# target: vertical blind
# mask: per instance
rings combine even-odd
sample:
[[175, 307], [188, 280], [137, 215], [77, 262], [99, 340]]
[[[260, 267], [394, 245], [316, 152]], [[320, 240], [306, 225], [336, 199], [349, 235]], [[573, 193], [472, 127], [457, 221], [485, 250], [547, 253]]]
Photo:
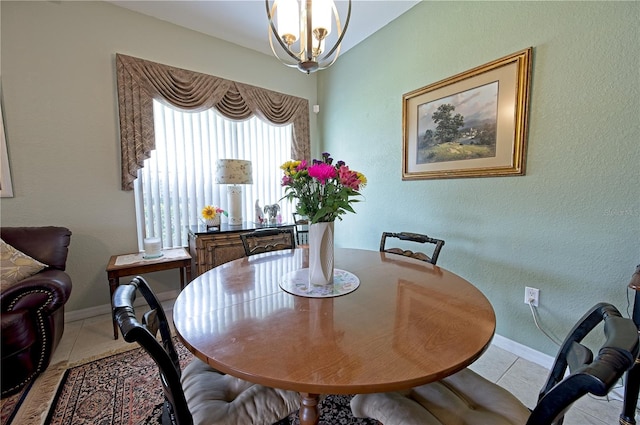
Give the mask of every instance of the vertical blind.
[[154, 100], [153, 105], [156, 146], [149, 159], [145, 160], [135, 185], [139, 246], [141, 250], [144, 237], [160, 237], [164, 248], [187, 246], [188, 226], [201, 224], [200, 213], [205, 205], [214, 205], [228, 210], [226, 185], [215, 184], [215, 164], [217, 159], [240, 159], [252, 161], [253, 184], [243, 186], [243, 221], [253, 221], [255, 216], [254, 206], [257, 200], [260, 206], [276, 203], [280, 205], [283, 221], [291, 221], [293, 206], [286, 200], [279, 201], [285, 193], [281, 185], [282, 172], [279, 165], [291, 159], [292, 125], [277, 126], [254, 117], [244, 121], [233, 121], [222, 116], [214, 109], [196, 113], [178, 110]]

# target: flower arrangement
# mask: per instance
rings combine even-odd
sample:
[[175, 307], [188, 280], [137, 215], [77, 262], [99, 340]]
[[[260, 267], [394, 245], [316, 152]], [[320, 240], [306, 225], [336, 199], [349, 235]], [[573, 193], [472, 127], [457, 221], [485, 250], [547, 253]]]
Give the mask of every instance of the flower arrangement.
[[354, 197], [361, 196], [359, 191], [366, 186], [367, 180], [362, 173], [352, 170], [343, 161], [339, 161], [334, 165], [330, 154], [325, 152], [321, 160], [313, 159], [311, 166], [305, 161], [288, 161], [280, 166], [284, 173], [282, 184], [285, 188], [285, 198], [291, 201], [297, 200], [296, 212], [301, 215], [309, 217], [311, 224], [322, 222], [333, 222], [337, 218], [342, 220], [341, 215], [347, 212], [355, 213], [351, 203], [360, 201]]
[[216, 206], [207, 205], [202, 209], [201, 214], [202, 218], [206, 222], [209, 220], [215, 220], [217, 216], [219, 219], [219, 214], [224, 214], [222, 215], [228, 216], [228, 213], [222, 209]]

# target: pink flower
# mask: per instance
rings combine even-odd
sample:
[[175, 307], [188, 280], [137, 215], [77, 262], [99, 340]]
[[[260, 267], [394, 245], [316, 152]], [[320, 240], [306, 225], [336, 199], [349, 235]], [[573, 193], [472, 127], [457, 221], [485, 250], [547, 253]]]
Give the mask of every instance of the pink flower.
[[308, 172], [309, 176], [317, 179], [321, 184], [325, 184], [327, 179], [336, 178], [336, 169], [332, 165], [321, 163], [312, 166], [308, 168]]
[[357, 172], [352, 171], [346, 166], [344, 165], [339, 168], [339, 177], [340, 183], [344, 186], [348, 187], [357, 191], [359, 189], [360, 181]]
[[281, 185], [283, 186], [287, 186], [291, 184], [293, 181], [293, 180], [290, 176], [286, 175], [284, 176], [283, 176]]
[[296, 167], [296, 171], [301, 171], [306, 169], [307, 167], [307, 162], [306, 160], [302, 160], [298, 166]]

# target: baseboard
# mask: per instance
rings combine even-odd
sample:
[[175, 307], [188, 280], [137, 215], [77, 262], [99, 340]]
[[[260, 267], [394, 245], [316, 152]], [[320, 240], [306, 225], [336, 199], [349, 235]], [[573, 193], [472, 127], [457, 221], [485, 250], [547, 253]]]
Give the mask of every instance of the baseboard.
[[[97, 316], [111, 314], [111, 304], [105, 304], [103, 305], [66, 312], [64, 318], [65, 322], [71, 322], [81, 320], [83, 320]], [[155, 294], [160, 302], [170, 301], [174, 301], [178, 295], [179, 291], [175, 290], [163, 292]], [[145, 302], [142, 300], [138, 300], [135, 304], [141, 304]]]
[[549, 370], [553, 365], [554, 357], [548, 355], [502, 336], [496, 334], [493, 339], [492, 344], [500, 348], [526, 360], [544, 367]]

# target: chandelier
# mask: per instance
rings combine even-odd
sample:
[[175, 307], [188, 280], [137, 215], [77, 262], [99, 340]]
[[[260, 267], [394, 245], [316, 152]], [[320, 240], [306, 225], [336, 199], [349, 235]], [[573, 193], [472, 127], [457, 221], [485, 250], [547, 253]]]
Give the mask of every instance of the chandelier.
[[[340, 18], [333, 0], [265, 0], [266, 7], [269, 24], [268, 29], [270, 46], [274, 55], [287, 66], [296, 67], [307, 74], [330, 67], [336, 60], [340, 52], [340, 45], [348, 26], [351, 13], [351, 0], [348, 0], [348, 9], [344, 28], [341, 28]], [[336, 31], [332, 36], [332, 20], [335, 20]], [[278, 44], [278, 49], [274, 45], [274, 37]], [[334, 43], [328, 48], [327, 43]], [[277, 26], [274, 20], [274, 16], [277, 20]]]

